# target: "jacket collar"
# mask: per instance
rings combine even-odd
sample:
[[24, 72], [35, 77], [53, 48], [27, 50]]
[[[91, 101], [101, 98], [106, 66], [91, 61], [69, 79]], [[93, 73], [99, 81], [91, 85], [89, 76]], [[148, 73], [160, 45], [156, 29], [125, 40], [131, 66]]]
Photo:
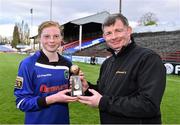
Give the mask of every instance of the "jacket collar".
[[39, 57], [38, 62], [42, 62], [44, 64], [50, 65], [54, 65], [54, 66], [58, 65], [61, 59], [60, 60], [61, 56], [59, 53], [57, 53], [59, 58], [60, 59], [56, 62], [49, 62], [49, 59], [48, 58], [42, 50], [40, 50], [40, 55], [41, 53], [40, 59]]

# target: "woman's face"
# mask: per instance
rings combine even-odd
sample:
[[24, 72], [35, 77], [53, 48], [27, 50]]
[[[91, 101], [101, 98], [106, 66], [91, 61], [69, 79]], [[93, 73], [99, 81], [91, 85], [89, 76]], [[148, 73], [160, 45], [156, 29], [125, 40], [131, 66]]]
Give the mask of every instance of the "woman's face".
[[48, 52], [54, 53], [55, 52], [56, 52], [61, 44], [62, 40], [61, 32], [59, 28], [55, 26], [51, 26], [43, 29], [41, 34], [40, 37], [40, 41], [42, 45], [43, 49], [44, 50]]

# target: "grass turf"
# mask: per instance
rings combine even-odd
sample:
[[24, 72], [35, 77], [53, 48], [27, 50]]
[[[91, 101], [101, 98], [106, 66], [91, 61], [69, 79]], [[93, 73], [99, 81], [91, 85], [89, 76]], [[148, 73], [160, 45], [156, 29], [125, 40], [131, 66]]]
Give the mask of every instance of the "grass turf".
[[[27, 56], [25, 55], [12, 54], [4, 53], [0, 53], [0, 124], [23, 124], [24, 118], [24, 113], [16, 109], [15, 102], [15, 98], [13, 94], [14, 85], [16, 76], [17, 74], [18, 66], [21, 60]], [[179, 120], [180, 112], [180, 101], [179, 97], [180, 93], [179, 88], [180, 90], [180, 77], [178, 76], [171, 75], [167, 76], [167, 82], [166, 89], [161, 106], [161, 108], [163, 124], [180, 124], [180, 118]], [[99, 124], [99, 116], [98, 109], [92, 108], [77, 102], [78, 103], [71, 103], [69, 104], [70, 110], [70, 118], [71, 124]], [[85, 74], [85, 76], [87, 80], [93, 82], [91, 83], [95, 83], [98, 77], [100, 65], [93, 65], [82, 63], [77, 63], [77, 62], [74, 64], [78, 64]]]

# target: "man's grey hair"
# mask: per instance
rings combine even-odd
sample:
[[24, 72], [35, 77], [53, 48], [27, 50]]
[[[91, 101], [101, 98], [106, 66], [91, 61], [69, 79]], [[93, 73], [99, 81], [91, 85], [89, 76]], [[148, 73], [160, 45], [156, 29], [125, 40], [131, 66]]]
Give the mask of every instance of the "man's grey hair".
[[115, 24], [116, 20], [121, 20], [122, 22], [125, 26], [129, 26], [129, 24], [128, 20], [125, 16], [120, 13], [115, 13], [117, 14], [112, 14], [107, 17], [102, 25], [102, 30], [103, 30], [105, 26], [110, 26]]

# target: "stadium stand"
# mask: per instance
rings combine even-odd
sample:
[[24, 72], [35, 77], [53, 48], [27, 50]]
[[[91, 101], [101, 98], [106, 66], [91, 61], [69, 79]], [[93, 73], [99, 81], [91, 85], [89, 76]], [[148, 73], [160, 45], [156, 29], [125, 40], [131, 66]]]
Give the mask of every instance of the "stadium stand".
[[[68, 22], [62, 25], [63, 32], [64, 34], [63, 33], [64, 37], [64, 40], [65, 44], [75, 41], [78, 41], [79, 39], [79, 37], [83, 37], [82, 38], [83, 41], [87, 39], [93, 39], [101, 37], [102, 31], [101, 29], [102, 23], [104, 20], [109, 14], [107, 11], [102, 11], [104, 12], [96, 13], [96, 14], [81, 18]], [[82, 36], [78, 36], [80, 35], [79, 34], [80, 26], [82, 26]]]
[[[72, 54], [78, 51], [79, 51], [79, 41], [75, 41], [75, 42], [70, 43], [63, 46], [64, 48], [64, 53], [67, 53]], [[81, 46], [81, 50], [89, 47], [100, 43], [104, 42], [104, 39], [102, 38], [99, 38], [91, 40], [83, 41]]]
[[[168, 62], [180, 62], [180, 31], [170, 31], [166, 32], [164, 31], [162, 32], [154, 32], [138, 33], [134, 33], [133, 35], [137, 44], [144, 47], [149, 48], [153, 50], [158, 53], [161, 57], [163, 61]], [[105, 57], [110, 56], [110, 53], [106, 51], [106, 47], [105, 43], [101, 43], [99, 44], [98, 44], [78, 52], [74, 53], [74, 55], [83, 56], [91, 56], [93, 55], [97, 57]]]
[[180, 48], [180, 31], [164, 31], [162, 32], [154, 32], [138, 33], [134, 33], [135, 40], [137, 43], [138, 44], [144, 47], [149, 48], [153, 50], [158, 53], [161, 57], [163, 61], [168, 62], [180, 62], [180, 52], [179, 54]]
[[[101, 26], [102, 28], [102, 23], [104, 20], [109, 14], [107, 11], [102, 11], [104, 12], [96, 13], [96, 14], [85, 17], [68, 22], [62, 25], [63, 32], [64, 38], [64, 43], [63, 47], [65, 51], [65, 53], [72, 53], [72, 55], [75, 51], [79, 51], [77, 50], [79, 43], [79, 38], [81, 37], [82, 39], [82, 43], [81, 47], [83, 48], [79, 48], [79, 50], [82, 49], [83, 51], [84, 47], [82, 46], [90, 46], [92, 45], [91, 41], [99, 38], [102, 37], [102, 31]], [[80, 26], [82, 26], [82, 36], [80, 36], [79, 35]], [[75, 48], [77, 49], [74, 49]]]
[[105, 42], [102, 43], [100, 43], [85, 49], [84, 49], [80, 51], [76, 51], [78, 52], [74, 53], [74, 55], [79, 56], [87, 56], [92, 57], [90, 56], [101, 57], [107, 57], [111, 55], [112, 54], [105, 49], [107, 48]]
[[[140, 27], [140, 26], [134, 29], [134, 31], [133, 35], [137, 44], [147, 48], [149, 48], [153, 50], [159, 54], [164, 62], [179, 62], [180, 64], [180, 27], [176, 26], [173, 26], [175, 27], [165, 25], [165, 26]], [[101, 28], [103, 20], [110, 14], [106, 11], [102, 11], [104, 12], [96, 13], [96, 14], [81, 18], [68, 22], [62, 25], [64, 38], [64, 45], [63, 45], [65, 52], [69, 53], [68, 52], [68, 49], [76, 48], [79, 44], [79, 38], [81, 37], [82, 39], [82, 45], [84, 44], [88, 44], [89, 41], [102, 37], [102, 32]], [[101, 43], [98, 43], [94, 45], [87, 48], [82, 48], [81, 51], [75, 51], [71, 54], [79, 56], [87, 56], [92, 57], [90, 56], [103, 57], [107, 57], [111, 55], [110, 53], [106, 51], [106, 46], [105, 42]], [[82, 36], [80, 36], [79, 37], [80, 26], [82, 26]]]
[[13, 48], [9, 45], [0, 45], [0, 52], [16, 52], [17, 50]]
[[171, 52], [167, 53], [169, 52], [165, 53], [162, 53], [161, 56], [162, 60], [166, 62], [180, 62], [180, 51], [175, 51], [177, 52]]

